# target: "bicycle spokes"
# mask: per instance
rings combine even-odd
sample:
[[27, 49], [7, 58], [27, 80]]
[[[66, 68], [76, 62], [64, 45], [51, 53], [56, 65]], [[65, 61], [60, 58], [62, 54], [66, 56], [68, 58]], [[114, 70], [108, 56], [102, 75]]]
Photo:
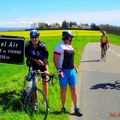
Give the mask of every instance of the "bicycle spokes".
[[[40, 115], [39, 118], [40, 116], [40, 120], [45, 120], [47, 118], [48, 110], [48, 103], [46, 98], [43, 92], [44, 91], [38, 89], [37, 91], [36, 89], [37, 94], [37, 97], [35, 97], [35, 93], [34, 95], [32, 91], [28, 93], [25, 99], [25, 106], [26, 112], [30, 115], [37, 114], [35, 115]], [[36, 98], [38, 99], [35, 99]]]
[[106, 61], [106, 50], [102, 50], [101, 53], [101, 59], [105, 61]]

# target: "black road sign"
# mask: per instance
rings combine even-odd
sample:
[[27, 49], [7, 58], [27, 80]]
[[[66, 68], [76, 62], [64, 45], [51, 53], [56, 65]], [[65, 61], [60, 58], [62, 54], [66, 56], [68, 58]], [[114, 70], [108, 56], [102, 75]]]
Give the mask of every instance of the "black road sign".
[[0, 62], [4, 63], [17, 64], [23, 64], [24, 62], [24, 57], [25, 45], [25, 41], [24, 37], [8, 36], [0, 36]]

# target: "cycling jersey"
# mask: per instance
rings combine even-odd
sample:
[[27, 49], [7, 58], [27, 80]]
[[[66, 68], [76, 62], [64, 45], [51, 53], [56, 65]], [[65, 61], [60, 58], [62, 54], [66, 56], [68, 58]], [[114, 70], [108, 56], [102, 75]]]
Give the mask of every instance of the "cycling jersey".
[[102, 35], [101, 42], [103, 44], [107, 44], [108, 43], [108, 39], [107, 35], [103, 36]]
[[61, 42], [61, 43], [56, 46], [54, 53], [60, 55], [59, 64], [59, 68], [69, 69], [73, 69], [74, 67], [74, 50], [72, 46], [64, 43], [64, 41]]
[[[42, 61], [44, 61], [44, 59], [48, 59], [48, 51], [45, 44], [43, 42], [39, 41], [38, 45], [35, 49], [33, 46], [31, 41], [30, 41], [26, 43], [25, 50], [25, 55], [29, 60], [29, 57], [41, 60]], [[35, 61], [31, 60], [30, 59], [31, 65], [35, 71], [36, 70], [39, 69], [43, 71], [46, 69], [45, 66], [39, 66]]]

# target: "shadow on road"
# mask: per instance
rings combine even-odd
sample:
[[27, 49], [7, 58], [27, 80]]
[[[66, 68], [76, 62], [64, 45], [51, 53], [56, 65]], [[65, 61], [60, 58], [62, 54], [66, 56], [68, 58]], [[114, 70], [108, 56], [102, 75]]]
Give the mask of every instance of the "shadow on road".
[[81, 63], [92, 62], [98, 62], [102, 60], [98, 59], [96, 60], [82, 60]]
[[94, 90], [99, 89], [105, 89], [103, 90], [109, 89], [113, 89], [120, 90], [120, 84], [119, 82], [118, 84], [116, 80], [115, 83], [103, 83], [97, 84], [91, 87], [90, 89]]

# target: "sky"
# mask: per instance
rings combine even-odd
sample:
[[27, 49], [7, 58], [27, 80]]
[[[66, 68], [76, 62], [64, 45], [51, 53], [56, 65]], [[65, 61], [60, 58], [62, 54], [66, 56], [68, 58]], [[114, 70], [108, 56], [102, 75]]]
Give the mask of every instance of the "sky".
[[77, 22], [78, 24], [85, 23], [92, 24], [90, 23], [95, 23], [96, 25], [103, 24], [107, 24], [111, 25], [120, 26], [120, 0], [1, 0], [0, 3], [0, 27], [30, 27], [32, 23], [37, 22], [35, 23], [41, 22], [45, 22], [49, 24], [52, 24], [57, 22], [61, 24], [63, 20]]

